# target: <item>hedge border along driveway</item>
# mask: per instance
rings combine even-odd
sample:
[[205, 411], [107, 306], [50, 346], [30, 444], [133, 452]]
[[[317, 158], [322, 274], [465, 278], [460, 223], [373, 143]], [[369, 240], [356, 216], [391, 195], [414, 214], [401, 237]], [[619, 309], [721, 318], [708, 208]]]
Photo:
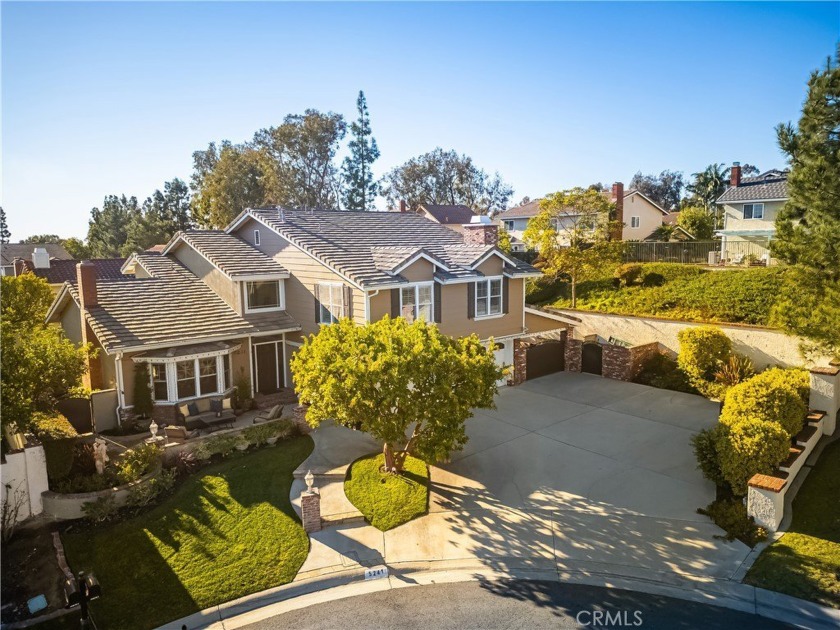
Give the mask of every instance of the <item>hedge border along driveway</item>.
[[70, 528], [63, 538], [69, 563], [74, 571], [94, 571], [102, 586], [103, 596], [91, 604], [91, 612], [99, 628], [148, 629], [220, 603], [292, 581], [309, 551], [309, 542], [289, 499], [293, 470], [312, 452], [313, 442], [307, 435], [278, 443], [276, 447], [262, 449], [213, 464], [185, 480], [174, 493], [161, 504], [136, 517], [107, 527]]

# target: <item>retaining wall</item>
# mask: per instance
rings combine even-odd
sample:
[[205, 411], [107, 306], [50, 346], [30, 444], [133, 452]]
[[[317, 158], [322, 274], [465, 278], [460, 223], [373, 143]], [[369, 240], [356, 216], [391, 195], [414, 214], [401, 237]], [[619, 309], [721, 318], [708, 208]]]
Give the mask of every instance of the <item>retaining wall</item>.
[[42, 513], [43, 509], [42, 494], [48, 487], [46, 459], [43, 447], [37, 443], [31, 443], [21, 449], [7, 453], [0, 468], [0, 502], [11, 502], [20, 501], [20, 506], [16, 521], [20, 522], [32, 516], [36, 516]]

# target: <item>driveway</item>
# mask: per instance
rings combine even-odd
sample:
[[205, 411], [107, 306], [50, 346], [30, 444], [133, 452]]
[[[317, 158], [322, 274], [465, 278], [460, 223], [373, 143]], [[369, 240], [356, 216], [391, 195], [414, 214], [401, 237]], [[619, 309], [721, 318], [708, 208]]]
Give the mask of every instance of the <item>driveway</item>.
[[[451, 462], [431, 468], [430, 514], [383, 534], [364, 524], [346, 524], [314, 534], [312, 551], [299, 576], [324, 573], [328, 566], [387, 563], [392, 566], [437, 562], [453, 566], [474, 563], [500, 570], [524, 570], [614, 575], [668, 582], [730, 579], [750, 551], [743, 543], [720, 540], [721, 530], [695, 511], [714, 500], [714, 486], [703, 479], [696, 466], [690, 442], [691, 435], [716, 423], [717, 404], [695, 396], [584, 374], [563, 372], [500, 390], [496, 410], [480, 410], [467, 422], [469, 441], [464, 451], [453, 455]], [[364, 435], [338, 427], [325, 426], [315, 431], [316, 452], [302, 467], [333, 471], [322, 487], [322, 514], [341, 513], [354, 509], [343, 496], [341, 478], [336, 467], [378, 447]]]

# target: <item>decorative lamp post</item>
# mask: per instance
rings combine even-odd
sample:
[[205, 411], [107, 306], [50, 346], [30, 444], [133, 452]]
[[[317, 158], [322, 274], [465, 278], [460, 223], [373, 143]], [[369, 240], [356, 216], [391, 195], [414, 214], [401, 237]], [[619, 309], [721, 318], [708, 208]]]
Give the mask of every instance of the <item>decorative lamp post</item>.
[[152, 441], [155, 441], [157, 437], [157, 434], [159, 427], [153, 418], [152, 421], [149, 427], [149, 430], [151, 434]]
[[71, 608], [79, 606], [81, 614], [80, 626], [83, 630], [91, 627], [88, 611], [88, 603], [93, 600], [101, 597], [101, 588], [98, 581], [93, 574], [87, 574], [80, 572], [76, 578], [67, 578], [64, 585], [65, 599], [67, 608]]
[[307, 491], [312, 493], [312, 489], [314, 481], [314, 476], [311, 471], [310, 469], [305, 476], [304, 480], [307, 486]]

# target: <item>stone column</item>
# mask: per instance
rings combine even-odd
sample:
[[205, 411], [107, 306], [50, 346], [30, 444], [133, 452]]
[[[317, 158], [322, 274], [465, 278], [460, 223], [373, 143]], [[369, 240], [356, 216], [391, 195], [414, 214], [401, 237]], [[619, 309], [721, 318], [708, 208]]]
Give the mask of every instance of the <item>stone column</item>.
[[320, 507], [320, 495], [317, 489], [313, 488], [312, 490], [304, 490], [301, 494], [301, 513], [304, 530], [308, 533], [316, 532], [322, 530]]

